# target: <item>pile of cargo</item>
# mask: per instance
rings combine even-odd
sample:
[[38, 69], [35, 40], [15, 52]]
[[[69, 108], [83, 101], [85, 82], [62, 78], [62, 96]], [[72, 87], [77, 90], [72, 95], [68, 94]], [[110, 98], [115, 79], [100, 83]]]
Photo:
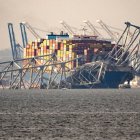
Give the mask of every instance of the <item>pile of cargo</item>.
[[[73, 69], [73, 68], [86, 63], [93, 61], [93, 59], [101, 54], [108, 53], [112, 48], [111, 42], [103, 40], [91, 39], [40, 39], [33, 42], [28, 43], [27, 47], [25, 48], [24, 49], [24, 58], [31, 58], [35, 56], [39, 56], [46, 55], [54, 53], [56, 53], [57, 59], [58, 62], [62, 62], [72, 60], [81, 56], [84, 56], [84, 59], [81, 59], [77, 61], [72, 61], [66, 64], [69, 69]], [[49, 60], [49, 57], [51, 56], [44, 56], [43, 59], [37, 61], [40, 65], [44, 63], [44, 61]]]

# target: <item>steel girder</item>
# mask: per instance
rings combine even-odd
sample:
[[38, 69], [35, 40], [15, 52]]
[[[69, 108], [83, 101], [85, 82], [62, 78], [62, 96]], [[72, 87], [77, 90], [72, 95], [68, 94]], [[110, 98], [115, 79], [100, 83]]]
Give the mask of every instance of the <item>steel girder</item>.
[[[70, 86], [68, 82], [64, 82], [67, 77], [68, 77], [70, 70], [66, 65], [66, 64], [81, 58], [78, 58], [64, 62], [57, 62], [56, 59], [56, 55], [54, 54], [50, 54], [50, 59], [48, 60], [42, 59], [47, 55], [30, 58], [15, 60], [3, 62], [0, 63], [1, 68], [0, 75], [0, 87], [4, 89], [26, 89], [37, 88], [41, 89], [60, 88], [70, 88]], [[38, 63], [42, 60], [43, 64]]]

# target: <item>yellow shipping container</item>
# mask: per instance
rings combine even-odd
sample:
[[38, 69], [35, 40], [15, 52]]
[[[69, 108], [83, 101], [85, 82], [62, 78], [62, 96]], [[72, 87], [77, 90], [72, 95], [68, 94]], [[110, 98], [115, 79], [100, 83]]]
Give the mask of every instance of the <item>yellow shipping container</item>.
[[50, 56], [46, 56], [46, 60], [49, 60], [50, 58]]
[[63, 51], [63, 55], [66, 55], [66, 51]]
[[72, 52], [72, 59], [76, 58], [76, 53]]
[[42, 55], [41, 54], [41, 49], [38, 49], [38, 56]]
[[69, 50], [72, 50], [73, 46], [71, 43], [69, 46]]
[[66, 62], [66, 67], [68, 67], [69, 69], [69, 64], [67, 63]]
[[50, 44], [49, 49], [52, 50], [52, 46]]
[[69, 53], [69, 51], [66, 51], [67, 56]]
[[66, 61], [66, 57], [63, 57], [63, 61]]
[[31, 58], [32, 56], [32, 49], [30, 47], [28, 50], [28, 57]]
[[64, 46], [63, 50], [66, 51], [66, 46], [68, 45], [64, 44]]
[[60, 54], [62, 52], [59, 50], [57, 50], [57, 54]]
[[49, 40], [47, 40], [47, 46], [51, 45], [50, 44]]
[[47, 41], [46, 38], [43, 42], [43, 46], [47, 46]]
[[67, 41], [68, 40], [63, 40], [63, 44], [64, 42], [66, 45]]
[[51, 71], [52, 70], [52, 66], [48, 66], [48, 70]]
[[72, 53], [69, 53], [69, 58], [72, 58]]
[[61, 55], [61, 51], [59, 49], [57, 52], [58, 57], [59, 56]]
[[41, 64], [45, 63], [44, 62], [43, 58], [42, 60], [41, 58]]
[[42, 42], [41, 45], [42, 49], [44, 45]]
[[60, 52], [60, 57], [63, 57], [63, 51]]

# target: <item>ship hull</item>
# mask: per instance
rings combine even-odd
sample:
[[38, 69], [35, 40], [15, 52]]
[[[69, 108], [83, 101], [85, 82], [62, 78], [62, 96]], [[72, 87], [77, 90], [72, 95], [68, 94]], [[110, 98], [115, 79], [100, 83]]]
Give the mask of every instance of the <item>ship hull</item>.
[[71, 82], [71, 88], [91, 88], [119, 88], [119, 85], [124, 84], [127, 80], [128, 84], [134, 78], [133, 74], [133, 70], [132, 67], [127, 66], [120, 66], [108, 64], [107, 63], [93, 62], [95, 63], [91, 63], [80, 68], [80, 69], [73, 73], [73, 75], [69, 78], [67, 79], [70, 84]]
[[125, 81], [129, 81], [133, 79], [133, 74], [131, 72], [119, 71], [106, 71], [104, 77], [101, 81], [92, 83], [80, 84], [74, 84], [73, 83], [72, 88], [77, 89], [77, 88], [81, 89], [94, 88], [119, 88], [119, 85], [124, 83]]

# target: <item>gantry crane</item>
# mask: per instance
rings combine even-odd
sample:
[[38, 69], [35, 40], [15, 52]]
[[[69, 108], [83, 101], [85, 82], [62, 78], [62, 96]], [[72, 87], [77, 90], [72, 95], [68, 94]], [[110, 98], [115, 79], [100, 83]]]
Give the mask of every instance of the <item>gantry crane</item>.
[[11, 47], [13, 60], [19, 59], [23, 57], [22, 56], [23, 48], [21, 47], [19, 43], [16, 43], [15, 34], [14, 33], [13, 24], [12, 23], [8, 23], [8, 28], [10, 40]]
[[36, 39], [40, 39], [41, 38], [35, 31], [32, 27], [28, 22], [22, 22], [22, 25], [26, 25], [24, 26], [34, 35]]
[[64, 21], [60, 21], [60, 24], [62, 24], [64, 28], [68, 31], [69, 34], [73, 36], [74, 34], [75, 36], [75, 33], [68, 24]]
[[22, 39], [24, 49], [27, 45], [28, 43], [27, 33], [26, 32], [25, 24], [21, 23], [20, 22], [20, 27]]
[[107, 33], [111, 38], [113, 42], [114, 41], [117, 42], [118, 38], [109, 28], [102, 20], [97, 20], [97, 23], [101, 24], [100, 25]]
[[92, 31], [94, 35], [95, 36], [102, 37], [103, 39], [103, 37], [93, 25], [89, 20], [84, 20], [86, 21], [83, 21]]

